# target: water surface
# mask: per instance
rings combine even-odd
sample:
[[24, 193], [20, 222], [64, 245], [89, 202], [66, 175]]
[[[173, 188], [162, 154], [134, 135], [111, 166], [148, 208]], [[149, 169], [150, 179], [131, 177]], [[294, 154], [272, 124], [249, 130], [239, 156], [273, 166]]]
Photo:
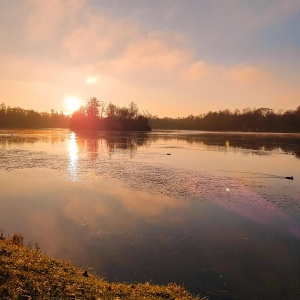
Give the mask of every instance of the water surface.
[[[300, 292], [300, 134], [290, 134], [207, 133], [191, 131], [155, 131], [148, 133], [75, 132], [58, 130], [28, 130], [0, 131], [0, 226], [8, 235], [18, 231], [24, 234], [26, 243], [37, 244], [49, 255], [70, 261], [112, 281], [168, 283], [175, 282], [183, 285], [192, 292], [215, 299], [299, 299]], [[292, 176], [294, 180], [285, 179]]]

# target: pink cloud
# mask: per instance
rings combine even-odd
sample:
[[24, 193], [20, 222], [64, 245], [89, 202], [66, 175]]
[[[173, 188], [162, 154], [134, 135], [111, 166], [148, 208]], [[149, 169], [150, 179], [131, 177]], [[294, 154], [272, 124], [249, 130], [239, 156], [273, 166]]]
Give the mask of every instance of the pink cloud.
[[45, 40], [53, 37], [57, 33], [62, 30], [64, 24], [70, 23], [74, 22], [74, 18], [76, 17], [77, 13], [82, 12], [83, 6], [86, 0], [80, 0], [76, 1], [68, 0], [64, 1], [56, 0], [42, 1], [36, 0], [30, 0], [27, 9], [28, 13], [25, 18], [26, 33], [26, 37], [30, 40], [36, 41]]
[[99, 16], [89, 15], [89, 21], [79, 26], [65, 36], [63, 40], [63, 46], [72, 58], [86, 58], [95, 63], [101, 60], [111, 58], [121, 53], [126, 45], [136, 38], [136, 28], [132, 24], [106, 18], [105, 16], [97, 15]]
[[198, 61], [189, 66], [186, 72], [183, 76], [184, 79], [191, 82], [199, 80], [207, 75], [208, 68], [206, 63], [203, 61]]
[[166, 72], [182, 65], [189, 56], [191, 51], [186, 45], [186, 41], [182, 36], [165, 31], [160, 31], [150, 32], [145, 35], [137, 29], [136, 24], [128, 22], [110, 19], [104, 16], [92, 17], [87, 24], [75, 29], [70, 33], [66, 35], [63, 41], [63, 46], [72, 59], [79, 59], [88, 60], [91, 66], [96, 67], [91, 72], [114, 75], [134, 72], [140, 69], [150, 69], [160, 70]]
[[185, 66], [185, 69], [181, 75], [181, 81], [184, 82], [197, 84], [198, 83], [204, 83], [208, 84], [212, 83], [215, 85], [222, 81], [223, 81], [225, 75], [226, 78], [228, 72], [225, 66], [221, 64], [213, 64], [206, 61], [195, 61]]
[[236, 66], [238, 67], [233, 67], [229, 72], [229, 76], [235, 83], [243, 85], [258, 84], [267, 81], [270, 77], [268, 73], [264, 70], [263, 69], [251, 66]]
[[[96, 197], [95, 195], [95, 191], [87, 191], [87, 199], [84, 203], [81, 198], [76, 196], [70, 197], [68, 201], [64, 204], [62, 208], [64, 216], [77, 224], [77, 225], [89, 223], [89, 229], [95, 233], [99, 230], [99, 220], [108, 220], [112, 228], [115, 227], [115, 230], [120, 231], [120, 228], [136, 227], [136, 217], [145, 219], [152, 218], [158, 218], [167, 211], [174, 209], [177, 210], [184, 210], [187, 206], [185, 201], [179, 200], [175, 202], [172, 198], [165, 196], [156, 197], [143, 192], [137, 192], [136, 197], [132, 197], [132, 193], [123, 188], [114, 186], [109, 193], [103, 194], [99, 190]], [[169, 217], [169, 221], [174, 220], [174, 218], [171, 214]], [[90, 207], [88, 213], [85, 212], [86, 207]], [[115, 205], [118, 205], [119, 209], [115, 210]], [[128, 216], [132, 220], [130, 224]], [[127, 218], [123, 219], [125, 215]]]
[[163, 70], [170, 70], [179, 65], [183, 62], [188, 55], [188, 50], [183, 46], [184, 42], [182, 38], [178, 36], [171, 34], [167, 32], [154, 32], [149, 34], [145, 37], [140, 36], [135, 42], [129, 44], [124, 53], [122, 60], [129, 63], [133, 67], [150, 67], [148, 68], [157, 67]]

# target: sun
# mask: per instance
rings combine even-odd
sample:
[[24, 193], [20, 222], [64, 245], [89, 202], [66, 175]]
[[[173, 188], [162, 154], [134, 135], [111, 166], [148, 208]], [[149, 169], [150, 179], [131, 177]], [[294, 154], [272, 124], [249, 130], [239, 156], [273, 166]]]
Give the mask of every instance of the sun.
[[66, 105], [69, 111], [72, 113], [77, 110], [78, 110], [81, 104], [79, 99], [74, 97], [68, 97], [65, 102], [66, 102]]

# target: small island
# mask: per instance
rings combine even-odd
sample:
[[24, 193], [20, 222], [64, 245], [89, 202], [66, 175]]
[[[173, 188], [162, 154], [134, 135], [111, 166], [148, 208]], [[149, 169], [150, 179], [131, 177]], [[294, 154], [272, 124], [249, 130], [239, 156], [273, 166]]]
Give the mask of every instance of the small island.
[[[119, 107], [111, 103], [106, 106], [104, 102], [100, 101], [95, 97], [93, 97], [89, 99], [88, 98], [86, 106], [82, 107], [77, 111], [73, 113], [70, 122], [70, 126], [72, 130], [80, 129], [91, 130], [109, 130], [132, 131], [150, 131], [151, 129], [150, 124], [149, 126], [150, 115], [145, 113], [143, 114], [140, 113], [137, 105], [133, 102], [130, 103], [128, 107]], [[103, 117], [105, 113], [105, 117]]]

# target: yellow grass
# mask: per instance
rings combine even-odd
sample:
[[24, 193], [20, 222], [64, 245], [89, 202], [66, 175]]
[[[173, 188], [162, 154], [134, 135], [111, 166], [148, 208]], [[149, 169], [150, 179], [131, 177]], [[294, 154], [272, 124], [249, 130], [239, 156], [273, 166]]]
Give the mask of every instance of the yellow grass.
[[166, 286], [154, 285], [147, 283], [141, 284], [109, 283], [86, 271], [73, 266], [68, 262], [53, 259], [36, 250], [32, 250], [27, 247], [23, 246], [23, 236], [14, 234], [13, 238], [4, 238], [2, 233], [0, 236], [0, 299], [4, 300], [13, 299], [25, 300], [42, 299], [89, 299], [93, 300], [108, 299], [184, 299], [201, 299], [192, 296], [180, 286], [171, 283]]

